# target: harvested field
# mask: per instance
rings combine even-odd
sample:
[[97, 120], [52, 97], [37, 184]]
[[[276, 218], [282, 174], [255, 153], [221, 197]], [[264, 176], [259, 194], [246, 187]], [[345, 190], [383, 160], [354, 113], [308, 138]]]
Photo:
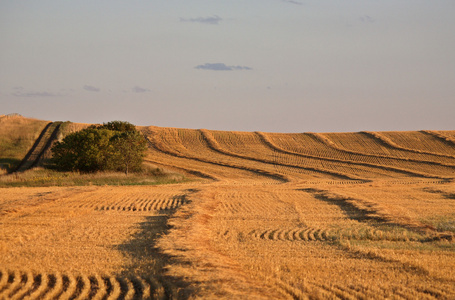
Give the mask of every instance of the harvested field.
[[0, 298], [25, 299], [197, 299], [455, 299], [455, 145], [451, 142], [455, 135], [450, 131], [333, 133], [308, 133], [294, 134], [177, 129], [178, 128], [140, 127], [149, 142], [148, 162], [182, 173], [194, 180], [183, 183], [155, 186], [106, 186], [19, 188], [3, 188], [0, 194]]

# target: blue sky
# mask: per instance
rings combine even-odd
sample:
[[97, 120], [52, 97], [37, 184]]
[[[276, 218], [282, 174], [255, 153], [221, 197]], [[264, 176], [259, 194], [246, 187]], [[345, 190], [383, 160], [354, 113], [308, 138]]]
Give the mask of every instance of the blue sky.
[[222, 1], [196, 0], [70, 1], [42, 0], [0, 1], [0, 114], [16, 112], [26, 116], [50, 120], [68, 120], [76, 122], [98, 123], [113, 120], [125, 120], [140, 125], [146, 125], [227, 130], [290, 132], [321, 132], [379, 130], [455, 129], [455, 1], [385, 0], [303, 1], [264, 0]]

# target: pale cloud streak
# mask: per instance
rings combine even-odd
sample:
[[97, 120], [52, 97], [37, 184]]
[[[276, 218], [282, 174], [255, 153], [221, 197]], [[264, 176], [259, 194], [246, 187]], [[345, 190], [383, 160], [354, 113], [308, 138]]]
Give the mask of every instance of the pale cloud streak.
[[52, 93], [44, 91], [42, 92], [17, 92], [13, 93], [14, 96], [19, 97], [54, 97], [59, 95], [57, 94]]
[[150, 92], [150, 90], [148, 89], [137, 86], [136, 86], [132, 88], [132, 92], [137, 93], [143, 93]]
[[199, 65], [194, 68], [204, 70], [220, 71], [224, 71], [243, 70], [251, 70], [253, 69], [247, 66], [227, 66], [226, 64], [222, 63], [206, 63], [203, 65]]
[[371, 17], [367, 15], [365, 15], [360, 17], [360, 21], [364, 23], [374, 23], [375, 21], [376, 20]]
[[20, 87], [15, 87], [13, 92], [12, 95], [16, 97], [28, 97], [32, 98], [39, 97], [50, 97], [63, 96], [60, 94], [58, 94], [47, 91], [26, 91], [24, 88]]
[[84, 85], [83, 89], [90, 92], [100, 92], [100, 88], [99, 88], [92, 86], [88, 85]]
[[291, 0], [281, 0], [284, 2], [296, 5], [303, 5], [303, 3], [297, 1]]
[[189, 18], [189, 19], [184, 18], [180, 18], [180, 21], [183, 22], [190, 22], [207, 24], [212, 25], [218, 25], [223, 19], [220, 17], [216, 15], [208, 17], [206, 17]]

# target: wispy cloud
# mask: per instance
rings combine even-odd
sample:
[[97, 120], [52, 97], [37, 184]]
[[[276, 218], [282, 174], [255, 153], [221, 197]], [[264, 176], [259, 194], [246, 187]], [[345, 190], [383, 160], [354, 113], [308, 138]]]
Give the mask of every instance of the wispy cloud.
[[47, 92], [43, 91], [45, 92], [17, 92], [13, 93], [14, 96], [19, 97], [52, 97], [59, 96], [58, 94], [50, 93], [51, 92]]
[[214, 25], [218, 25], [223, 19], [220, 17], [216, 15], [208, 17], [189, 18], [189, 19], [184, 18], [180, 18], [180, 21], [183, 22], [193, 22], [207, 24]]
[[46, 91], [28, 91], [26, 90], [22, 87], [15, 87], [13, 92], [12, 95], [18, 97], [50, 97], [63, 96], [60, 94], [58, 94]]
[[366, 23], [374, 23], [375, 21], [375, 19], [367, 15], [363, 15], [365, 16], [362, 16], [359, 18], [361, 22]]
[[247, 66], [228, 66], [223, 63], [206, 63], [203, 65], [199, 65], [194, 68], [198, 69], [207, 70], [219, 71], [223, 71], [242, 70], [251, 70], [253, 69]]
[[150, 92], [150, 90], [148, 89], [137, 86], [136, 86], [132, 88], [132, 92], [137, 93], [143, 93]]
[[83, 89], [87, 91], [94, 92], [100, 92], [100, 88], [99, 88], [92, 86], [88, 85], [84, 85]]
[[284, 2], [297, 5], [303, 5], [303, 3], [301, 2], [296, 1], [292, 0], [282, 0], [282, 2]]

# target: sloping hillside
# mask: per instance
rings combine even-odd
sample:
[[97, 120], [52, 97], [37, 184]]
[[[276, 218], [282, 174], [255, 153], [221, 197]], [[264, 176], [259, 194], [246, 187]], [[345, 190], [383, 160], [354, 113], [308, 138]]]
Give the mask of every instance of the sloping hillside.
[[149, 141], [151, 152], [148, 160], [165, 165], [176, 166], [215, 178], [231, 180], [264, 180], [272, 182], [302, 182], [316, 180], [349, 180], [363, 182], [381, 179], [420, 179], [443, 180], [455, 177], [455, 146], [441, 136], [450, 136], [451, 132], [431, 132], [345, 133], [331, 133], [327, 134], [315, 133], [285, 134], [254, 132], [235, 132], [150, 127], [141, 129]]
[[[0, 298], [33, 299], [353, 299], [455, 299], [455, 131], [324, 133], [284, 133], [240, 132], [151, 127], [138, 127], [147, 139], [149, 150], [146, 160], [154, 165], [184, 173], [195, 180], [171, 185], [133, 187], [90, 186], [86, 187], [6, 188], [0, 194]], [[85, 126], [76, 124], [66, 127], [76, 130]]]
[[26, 118], [16, 114], [0, 116], [0, 168], [5, 172], [15, 170], [22, 160], [30, 150], [44, 129], [50, 122], [36, 119]]

